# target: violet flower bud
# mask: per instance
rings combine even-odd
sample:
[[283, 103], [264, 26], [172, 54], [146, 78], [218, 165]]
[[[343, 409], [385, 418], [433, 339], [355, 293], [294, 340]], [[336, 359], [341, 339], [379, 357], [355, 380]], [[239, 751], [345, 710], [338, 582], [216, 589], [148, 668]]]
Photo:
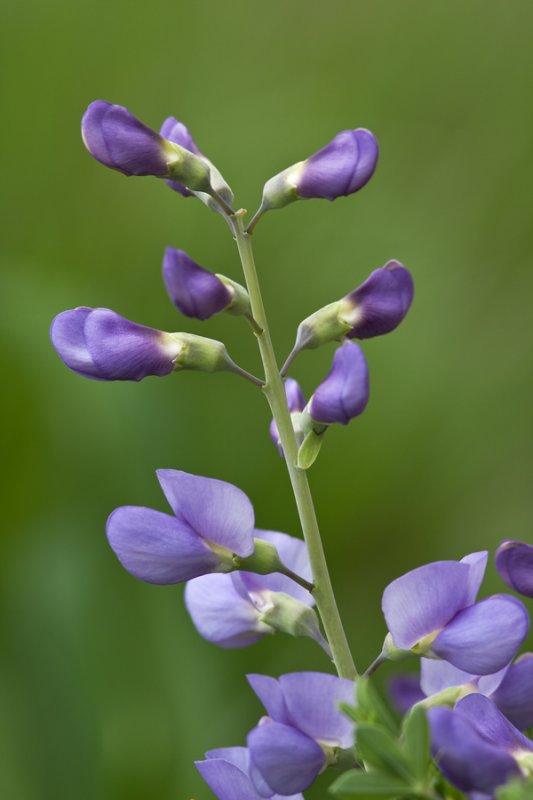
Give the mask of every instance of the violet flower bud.
[[[266, 635], [279, 631], [296, 636], [307, 636], [314, 639], [329, 653], [329, 649], [321, 633], [316, 615], [312, 610], [314, 599], [309, 592], [290, 578], [279, 572], [260, 574], [244, 571], [237, 571], [229, 575], [222, 574], [206, 575], [188, 582], [185, 591], [185, 603], [196, 629], [206, 640], [225, 648], [239, 648], [251, 645]], [[257, 551], [258, 542], [267, 542], [274, 546], [283, 565], [308, 582], [313, 578], [306, 547], [303, 541], [282, 533], [256, 530], [254, 543]]]
[[313, 422], [323, 425], [329, 425], [335, 423], [346, 425], [352, 419], [358, 416], [365, 410], [369, 397], [369, 373], [364, 353], [356, 343], [347, 341], [336, 350], [331, 369], [324, 381], [320, 384], [313, 394], [307, 408]]
[[255, 379], [235, 364], [229, 356], [223, 343], [190, 333], [166, 333], [129, 321], [110, 309], [81, 307], [60, 313], [53, 321], [51, 327], [51, 340], [59, 356], [68, 367], [82, 376], [105, 381], [116, 380], [130, 380], [139, 381], [150, 375], [163, 376], [177, 370], [195, 370], [208, 372], [231, 371], [255, 381]]
[[496, 567], [501, 577], [508, 586], [515, 591], [529, 598], [533, 598], [533, 546], [516, 540], [506, 540], [499, 545], [495, 557]]
[[458, 788], [468, 793], [477, 792], [493, 797], [495, 790], [512, 778], [533, 774], [533, 742], [518, 731], [503, 715], [490, 700], [479, 694], [471, 694], [461, 700], [454, 709], [440, 707], [429, 709], [428, 716], [431, 730], [432, 750], [439, 766], [446, 778]]
[[345, 130], [336, 135], [330, 143], [304, 161], [295, 164], [272, 178], [265, 184], [260, 212], [283, 207], [298, 199], [324, 198], [331, 201], [341, 196], [347, 196], [361, 189], [371, 178], [375, 170], [378, 157], [378, 144], [373, 134], [368, 130], [360, 128], [353, 130]]
[[[194, 762], [202, 777], [219, 800], [264, 800], [264, 795], [258, 793], [250, 778], [250, 758], [248, 749], [243, 747], [231, 747], [208, 751], [205, 755], [206, 760]], [[305, 800], [301, 794], [288, 796], [284, 795], [270, 794], [270, 800]]]
[[210, 173], [210, 166], [206, 161], [180, 145], [170, 141], [143, 124], [124, 107], [102, 101], [96, 101], [90, 104], [82, 119], [82, 137], [85, 145], [94, 158], [109, 167], [129, 176], [144, 176], [149, 175], [178, 181], [189, 189], [213, 194]]
[[[306, 401], [302, 391], [297, 381], [291, 378], [287, 378], [285, 382], [285, 390], [288, 406], [293, 424], [297, 437], [301, 440], [302, 436], [299, 430], [299, 418], [306, 405]], [[282, 448], [277, 425], [273, 418], [270, 425], [270, 435], [282, 458], [285, 456]]]
[[184, 251], [168, 247], [165, 252], [163, 263], [163, 279], [170, 298], [176, 307], [186, 316], [203, 320], [223, 311], [238, 315], [250, 313], [250, 304], [248, 294], [244, 288], [230, 279], [211, 273], [192, 260]]
[[[173, 117], [168, 117], [161, 126], [160, 133], [162, 137], [180, 146], [201, 159], [209, 166], [211, 186], [219, 197], [225, 201], [228, 206], [232, 205], [234, 197], [231, 189], [218, 170], [210, 160], [205, 157], [198, 147], [186, 126]], [[214, 210], [220, 211], [220, 207], [209, 194], [189, 191], [182, 183], [172, 180], [167, 180], [167, 184], [174, 190], [186, 197], [194, 194]]]
[[496, 595], [474, 603], [486, 566], [487, 552], [468, 555], [459, 562], [443, 561], [425, 565], [398, 578], [386, 588], [383, 596], [382, 607], [394, 646], [403, 651], [410, 651], [433, 658], [441, 658], [458, 668], [476, 675], [489, 675], [505, 667], [512, 659], [525, 639], [529, 629], [529, 618], [523, 603], [508, 595]]
[[107, 523], [107, 536], [111, 547], [125, 569], [138, 579], [153, 584], [176, 584], [212, 572], [228, 572], [234, 569], [234, 556], [247, 557], [253, 553], [254, 513], [250, 500], [241, 490], [229, 483], [174, 470], [162, 469], [156, 473], [162, 489], [173, 512], [174, 516], [144, 507], [128, 506], [117, 508], [109, 517]]
[[250, 776], [257, 791], [264, 797], [276, 792], [285, 795], [301, 792], [308, 788], [323, 769], [335, 761], [334, 748], [347, 749], [353, 746], [354, 740], [353, 724], [339, 708], [340, 703], [353, 703], [354, 685], [351, 681], [326, 674], [314, 672], [303, 672], [284, 675], [277, 680], [263, 675], [248, 675], [249, 683], [263, 704], [268, 713], [250, 733], [247, 742], [250, 754]]

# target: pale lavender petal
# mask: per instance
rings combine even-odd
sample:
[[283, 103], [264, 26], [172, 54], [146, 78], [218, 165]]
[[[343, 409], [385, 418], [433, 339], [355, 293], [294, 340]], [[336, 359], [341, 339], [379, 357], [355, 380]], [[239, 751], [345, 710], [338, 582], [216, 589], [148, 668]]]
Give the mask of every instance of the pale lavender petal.
[[347, 341], [336, 350], [334, 357], [332, 367], [326, 378], [315, 390], [309, 404], [309, 411], [312, 418], [315, 422], [327, 425], [335, 423], [345, 424], [362, 413], [367, 406], [369, 395], [369, 377], [368, 368], [364, 354], [360, 347], [356, 343]]
[[468, 555], [462, 558], [460, 563], [467, 564], [470, 568], [469, 592], [468, 593], [467, 604], [469, 605], [474, 603], [476, 599], [485, 573], [488, 557], [488, 551], [480, 551]]
[[371, 178], [375, 170], [378, 157], [378, 144], [373, 134], [366, 129], [345, 130], [336, 135], [332, 141], [305, 161], [302, 172], [298, 179], [296, 189], [298, 196], [305, 198], [324, 198], [332, 200], [340, 196], [346, 196], [361, 189]]
[[78, 307], [78, 308], [60, 313], [53, 320], [50, 331], [51, 341], [59, 356], [69, 368], [85, 377], [94, 378], [99, 378], [98, 369], [87, 348], [85, 333], [85, 323], [92, 309], [87, 307]]
[[[312, 581], [312, 573], [307, 548], [304, 541], [280, 532], [259, 530], [255, 529], [255, 537], [272, 543], [276, 548], [283, 564], [301, 577], [310, 582]], [[244, 585], [249, 592], [259, 592], [265, 589], [274, 592], [282, 592], [290, 595], [308, 606], [314, 606], [314, 598], [308, 591], [289, 578], [279, 573], [272, 573], [265, 575], [244, 572], [240, 574]]]
[[219, 759], [227, 761], [237, 767], [242, 771], [247, 773], [249, 765], [249, 753], [247, 748], [242, 746], [218, 748], [205, 752], [205, 759]]
[[[502, 748], [482, 737], [467, 717], [448, 708], [438, 707], [429, 710], [428, 717], [430, 723], [433, 753], [436, 761], [446, 778], [460, 789], [467, 792], [478, 791], [492, 795], [494, 789], [512, 777], [521, 773], [513, 757]], [[475, 695], [483, 700], [482, 695]]]
[[346, 749], [354, 745], [354, 723], [339, 708], [340, 703], [355, 704], [355, 687], [352, 681], [327, 674], [315, 672], [300, 672], [282, 675], [279, 681], [287, 709], [294, 726], [312, 738], [328, 744]]
[[391, 260], [383, 267], [373, 271], [364, 283], [346, 296], [345, 300], [354, 309], [346, 316], [346, 321], [352, 323], [352, 329], [347, 333], [348, 338], [365, 339], [385, 334], [395, 329], [405, 317], [413, 300], [414, 292], [413, 280], [409, 271], [399, 261]]
[[425, 696], [429, 697], [440, 692], [452, 687], [459, 687], [469, 684], [475, 686], [479, 676], [473, 674], [459, 669], [446, 661], [425, 658], [421, 658], [421, 669], [420, 686]]
[[426, 696], [420, 686], [420, 676], [412, 674], [397, 674], [392, 677], [388, 684], [388, 689], [389, 695], [394, 705], [401, 714], [405, 714], [417, 703], [425, 699]]
[[204, 320], [222, 311], [232, 303], [232, 296], [229, 290], [219, 278], [195, 262], [183, 251], [168, 247], [165, 252], [163, 262], [163, 277], [166, 288], [171, 300], [181, 313], [189, 317]]
[[197, 578], [187, 583], [184, 597], [186, 607], [197, 630], [204, 639], [225, 648], [239, 648], [251, 645], [267, 634], [272, 632], [272, 628], [261, 622], [259, 613], [251, 601], [242, 597], [236, 589], [231, 575], [223, 574], [211, 574]]
[[164, 493], [171, 507], [178, 518], [184, 521], [200, 536], [209, 541], [222, 546], [243, 557], [249, 556], [253, 551], [254, 513], [252, 505], [245, 493], [230, 483], [170, 469], [161, 469], [156, 472]]
[[283, 694], [279, 681], [269, 676], [257, 674], [248, 674], [247, 679], [251, 687], [263, 705], [269, 716], [274, 721], [288, 725], [292, 724], [291, 720], [288, 713]]
[[396, 647], [402, 649], [410, 649], [423, 637], [442, 628], [467, 604], [470, 578], [470, 570], [467, 565], [452, 561], [442, 561], [428, 564], [413, 570], [398, 578], [388, 585], [383, 594], [382, 607], [386, 622]]
[[161, 584], [173, 584], [188, 580], [215, 570], [220, 566], [220, 559], [202, 539], [182, 521], [163, 513], [144, 507], [127, 506], [118, 508], [112, 512], [107, 521], [107, 537], [112, 548], [121, 563], [130, 574], [148, 583]]
[[162, 137], [154, 131], [143, 124], [124, 107], [102, 101], [96, 101], [90, 104], [82, 119], [82, 137], [85, 145], [93, 157], [108, 167], [118, 170], [127, 175], [150, 175], [162, 177], [168, 174], [168, 163]]
[[98, 377], [108, 380], [133, 380], [138, 381], [150, 375], [165, 376], [175, 369], [175, 360], [181, 349], [181, 344], [169, 335], [157, 330], [131, 322], [110, 309], [98, 308], [92, 310], [86, 317], [84, 331], [87, 348], [96, 367]]
[[514, 540], [508, 540], [501, 543], [496, 552], [496, 567], [501, 577], [509, 587], [523, 595], [533, 599], [533, 546]]
[[524, 730], [533, 726], [533, 653], [526, 653], [519, 658], [507, 671], [504, 679], [491, 698], [505, 716], [520, 730]]
[[492, 743], [511, 751], [521, 749], [533, 751], [533, 742], [520, 732], [503, 714], [492, 701], [480, 694], [469, 694], [459, 701], [455, 708], [456, 712], [467, 718], [480, 735]]
[[457, 615], [436, 637], [431, 648], [433, 653], [465, 671], [480, 675], [488, 675], [505, 667], [513, 658], [527, 635], [529, 628], [529, 619], [527, 611], [520, 601], [510, 595], [494, 595], [461, 611]]
[[289, 726], [267, 720], [251, 731], [247, 741], [252, 762], [273, 792], [288, 795], [303, 791], [311, 785], [326, 763], [325, 755], [321, 747], [309, 737]]

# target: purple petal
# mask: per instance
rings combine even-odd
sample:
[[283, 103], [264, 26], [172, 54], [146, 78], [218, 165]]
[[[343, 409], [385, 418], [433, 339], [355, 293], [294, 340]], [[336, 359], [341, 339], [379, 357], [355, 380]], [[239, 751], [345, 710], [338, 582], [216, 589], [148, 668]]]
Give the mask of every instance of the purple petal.
[[332, 746], [337, 746], [346, 749], [353, 746], [354, 738], [354, 724], [339, 708], [340, 703], [354, 704], [355, 688], [352, 681], [327, 674], [315, 672], [301, 672], [282, 675], [279, 681], [289, 716], [294, 726], [310, 737]]
[[412, 674], [399, 674], [394, 676], [389, 680], [388, 688], [390, 697], [397, 710], [403, 715], [407, 713], [415, 704], [423, 700], [426, 696], [420, 686], [420, 676]]
[[269, 676], [254, 674], [249, 674], [247, 679], [251, 687], [263, 705], [268, 715], [273, 721], [288, 725], [292, 724], [288, 713], [283, 694], [279, 681]]
[[496, 552], [496, 567], [501, 577], [509, 587], [523, 595], [533, 599], [533, 546], [514, 540], [508, 540], [501, 543]]
[[[255, 537], [272, 543], [276, 548], [283, 564], [307, 581], [312, 582], [312, 573], [307, 548], [303, 540], [279, 532], [256, 530]], [[290, 595], [301, 602], [309, 606], [314, 606], [314, 599], [310, 593], [291, 579], [279, 573], [272, 573], [265, 575], [260, 575], [253, 573], [241, 572], [240, 574], [243, 584], [248, 592], [260, 592], [266, 590], [273, 592], [282, 592]]]
[[133, 380], [138, 381], [150, 375], [165, 376], [175, 369], [175, 360], [183, 346], [170, 335], [130, 321], [110, 309], [98, 308], [86, 316], [84, 331], [87, 349], [95, 364], [98, 377], [108, 380]]
[[503, 680], [491, 698], [500, 710], [518, 729], [523, 730], [533, 726], [533, 653], [525, 653], [514, 664], [510, 666]]
[[285, 795], [301, 792], [309, 787], [326, 764], [325, 754], [318, 744], [292, 727], [268, 720], [251, 731], [247, 739], [252, 764], [255, 766], [272, 791]]
[[494, 595], [461, 611], [457, 615], [436, 637], [431, 648], [433, 653], [463, 670], [479, 675], [486, 675], [496, 672], [506, 666], [513, 658], [527, 635], [529, 628], [529, 619], [527, 611], [520, 601], [510, 595]]
[[468, 565], [452, 561], [441, 561], [422, 566], [398, 578], [388, 585], [383, 594], [382, 607], [386, 622], [396, 647], [402, 649], [410, 649], [423, 637], [444, 627], [467, 604], [469, 593], [470, 570]]
[[244, 599], [234, 586], [233, 575], [221, 574], [212, 574], [200, 577], [188, 582], [185, 589], [185, 605], [197, 630], [204, 639], [225, 648], [239, 648], [248, 646], [256, 642], [266, 634], [271, 633], [272, 629], [260, 620], [260, 613], [249, 599]]
[[163, 123], [160, 130], [160, 135], [164, 138], [179, 145], [195, 155], [199, 156], [203, 155], [195, 142], [186, 125], [180, 122], [174, 117], [168, 117]]
[[424, 693], [428, 697], [452, 687], [459, 687], [470, 685], [482, 694], [489, 695], [500, 685], [507, 671], [507, 666], [492, 675], [481, 676], [461, 670], [446, 661], [421, 658], [421, 686]]
[[361, 189], [371, 178], [375, 170], [379, 152], [377, 141], [371, 131], [360, 129], [342, 131], [327, 145], [306, 160], [296, 186], [297, 195], [303, 198], [324, 198], [332, 200], [340, 196], [346, 196]]
[[202, 539], [182, 521], [163, 513], [144, 507], [127, 506], [118, 508], [112, 512], [107, 521], [107, 536], [110, 544], [118, 559], [130, 574], [146, 582], [156, 584], [173, 584], [188, 580], [218, 569], [221, 563], [220, 559]]
[[163, 138], [154, 131], [143, 124], [124, 107], [101, 101], [96, 101], [90, 104], [82, 119], [82, 137], [85, 145], [93, 157], [108, 167], [118, 170], [127, 175], [152, 175], [161, 177], [168, 174], [168, 165]]
[[253, 552], [254, 512], [251, 502], [245, 494], [235, 486], [226, 482], [169, 469], [161, 469], [156, 472], [166, 498], [177, 517], [187, 523], [197, 534], [210, 542], [220, 545], [244, 558]]
[[51, 341], [59, 356], [69, 368], [85, 377], [94, 378], [99, 378], [98, 369], [87, 348], [85, 334], [85, 323], [92, 309], [85, 307], [78, 308], [60, 313], [53, 320], [50, 331]]
[[365, 339], [385, 334], [395, 329], [405, 317], [413, 300], [414, 286], [410, 272], [399, 261], [391, 260], [383, 267], [373, 271], [364, 283], [349, 294], [345, 299], [346, 304], [351, 308], [349, 313], [343, 316], [348, 324], [352, 324], [352, 330], [347, 334], [349, 338]]
[[367, 364], [363, 352], [359, 346], [353, 342], [346, 341], [335, 353], [332, 367], [326, 378], [315, 391], [309, 404], [310, 415], [315, 422], [323, 424], [330, 424], [334, 423], [347, 424], [350, 420], [363, 412], [368, 402], [369, 392], [369, 377]]
[[500, 747], [492, 743], [480, 735], [466, 716], [447, 708], [437, 707], [429, 710], [428, 715], [431, 730], [433, 755], [446, 778], [463, 791], [478, 791], [492, 795], [494, 789], [512, 777], [521, 773], [513, 757]]
[[467, 605], [471, 605], [475, 602], [485, 573], [488, 557], [488, 551], [480, 551], [468, 555], [462, 558], [460, 563], [467, 564], [470, 568], [470, 573], [468, 599]]
[[[226, 793], [232, 791], [235, 786], [243, 786], [241, 779], [237, 777], [234, 772], [220, 768], [216, 771], [208, 769], [204, 770], [199, 766], [206, 762], [196, 762], [197, 767], [213, 790], [217, 793], [214, 787], [216, 785], [218, 789], [218, 797], [224, 800], [231, 798], [235, 800], [262, 800], [263, 795], [257, 793], [250, 779], [246, 785], [246, 793], [234, 795]], [[231, 748], [221, 748], [209, 751], [205, 755], [207, 760], [218, 760], [234, 766], [249, 778], [250, 767], [249, 762], [249, 750], [244, 747], [235, 747]], [[301, 794], [284, 796], [283, 800], [305, 800]], [[270, 800], [282, 800], [280, 795], [272, 795], [269, 790]], [[232, 776], [236, 778], [234, 782], [230, 780]], [[218, 777], [218, 783], [214, 784]]]
[[470, 694], [459, 701], [455, 708], [456, 712], [466, 718], [482, 737], [493, 744], [511, 751], [520, 750], [528, 750], [533, 751], [533, 742], [525, 736], [516, 728], [510, 722], [496, 706], [492, 701], [480, 694]]
[[232, 303], [232, 296], [229, 290], [219, 278], [195, 262], [183, 251], [168, 247], [165, 252], [163, 263], [163, 279], [170, 298], [176, 307], [186, 316], [203, 320], [207, 319], [227, 308]]

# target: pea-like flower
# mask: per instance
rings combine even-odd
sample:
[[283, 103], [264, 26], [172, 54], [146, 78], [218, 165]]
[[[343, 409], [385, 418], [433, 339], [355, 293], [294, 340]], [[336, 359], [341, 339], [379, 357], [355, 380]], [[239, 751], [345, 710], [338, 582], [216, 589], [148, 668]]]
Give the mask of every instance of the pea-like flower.
[[517, 540], [506, 540], [501, 543], [496, 552], [496, 567], [501, 577], [508, 586], [515, 591], [529, 598], [533, 598], [533, 546]]
[[[187, 583], [185, 593], [185, 603], [194, 624], [201, 636], [213, 643], [226, 648], [238, 648], [251, 645], [266, 635], [279, 631], [296, 636], [307, 636], [314, 639], [329, 653], [329, 649], [321, 633], [317, 617], [312, 608], [314, 601], [312, 594], [289, 577], [278, 572], [264, 575], [250, 572], [238, 571], [231, 574], [213, 574], [200, 577]], [[313, 579], [306, 544], [301, 540], [280, 532], [256, 530], [254, 534], [256, 543], [258, 539], [273, 544], [284, 566], [308, 583]]]
[[346, 425], [352, 419], [358, 416], [365, 410], [369, 397], [369, 377], [368, 368], [363, 351], [356, 343], [347, 341], [336, 350], [331, 369], [324, 381], [315, 390], [309, 402], [307, 409], [313, 422], [323, 425], [328, 425], [336, 423]]
[[533, 774], [533, 742], [514, 727], [489, 699], [480, 694], [471, 694], [461, 700], [453, 710], [441, 707], [429, 709], [428, 715], [431, 731], [433, 754], [441, 770], [450, 782], [463, 791], [482, 793], [490, 798], [498, 787], [514, 777]]
[[[250, 758], [248, 749], [244, 747], [232, 747], [212, 750], [205, 754], [206, 760], [194, 762], [202, 777], [219, 800], [264, 800], [264, 795], [258, 793], [250, 778]], [[301, 794], [288, 796], [284, 795], [283, 800], [305, 800]], [[269, 794], [271, 800], [282, 800], [281, 796], [276, 794]]]
[[529, 628], [529, 617], [522, 603], [510, 595], [495, 595], [476, 603], [475, 600], [485, 571], [487, 552], [470, 554], [460, 561], [440, 561], [420, 567], [398, 578], [387, 587], [383, 595], [382, 607], [389, 631], [384, 652], [386, 655], [388, 643], [394, 645], [388, 656], [394, 657], [394, 649], [413, 652], [433, 658], [441, 658], [462, 670], [477, 675], [489, 675], [505, 667], [513, 658], [527, 635]]
[[207, 372], [228, 371], [236, 373], [256, 383], [260, 382], [236, 364], [229, 356], [223, 343], [204, 337], [187, 333], [167, 333], [129, 321], [110, 309], [80, 307], [59, 314], [52, 322], [50, 335], [54, 347], [66, 366], [84, 377], [105, 381], [118, 380], [128, 380], [139, 381], [148, 376], [164, 376], [174, 371], [185, 370], [195, 370]]
[[168, 246], [163, 257], [163, 279], [170, 298], [178, 310], [188, 317], [205, 320], [218, 313], [225, 311], [236, 315], [250, 313], [250, 304], [248, 295], [244, 287], [224, 276], [214, 274], [195, 262], [183, 251]]
[[268, 713], [250, 733], [247, 742], [250, 753], [250, 776], [259, 794], [266, 797], [273, 793], [278, 793], [284, 796], [303, 791], [311, 785], [319, 773], [336, 760], [335, 751], [352, 747], [354, 742], [354, 725], [339, 708], [340, 703], [353, 703], [354, 685], [351, 681], [326, 674], [313, 672], [302, 672], [283, 675], [278, 680], [262, 675], [250, 675], [247, 679]]
[[267, 210], [281, 208], [299, 199], [324, 198], [332, 201], [341, 196], [347, 196], [363, 188], [373, 175], [377, 164], [379, 150], [376, 138], [369, 130], [361, 128], [339, 132], [327, 145], [305, 160], [295, 164], [268, 180], [264, 187], [261, 206], [248, 227], [249, 232]]
[[168, 469], [157, 470], [158, 480], [174, 515], [143, 507], [129, 506], [117, 508], [109, 517], [107, 523], [107, 536], [112, 549], [125, 569], [138, 579], [155, 584], [176, 584], [212, 572], [228, 572], [235, 569], [234, 556], [250, 557], [254, 550], [254, 512], [250, 500], [240, 489], [226, 482]]

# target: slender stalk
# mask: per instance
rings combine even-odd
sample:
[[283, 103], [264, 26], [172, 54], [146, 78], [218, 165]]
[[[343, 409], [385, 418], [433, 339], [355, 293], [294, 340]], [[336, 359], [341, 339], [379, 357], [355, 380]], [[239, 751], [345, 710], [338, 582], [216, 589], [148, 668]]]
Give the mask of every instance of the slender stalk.
[[245, 232], [242, 218], [245, 212], [239, 210], [233, 219], [234, 232], [250, 299], [253, 316], [263, 332], [257, 337], [265, 374], [265, 383], [263, 390], [269, 402], [279, 433], [303, 532], [309, 554], [312, 569], [314, 588], [313, 594], [332, 653], [334, 663], [340, 677], [354, 679], [358, 676], [336, 604], [306, 472], [296, 467], [298, 447], [291, 420], [286, 398], [284, 385], [278, 367], [271, 339], [254, 261], [250, 234]]

